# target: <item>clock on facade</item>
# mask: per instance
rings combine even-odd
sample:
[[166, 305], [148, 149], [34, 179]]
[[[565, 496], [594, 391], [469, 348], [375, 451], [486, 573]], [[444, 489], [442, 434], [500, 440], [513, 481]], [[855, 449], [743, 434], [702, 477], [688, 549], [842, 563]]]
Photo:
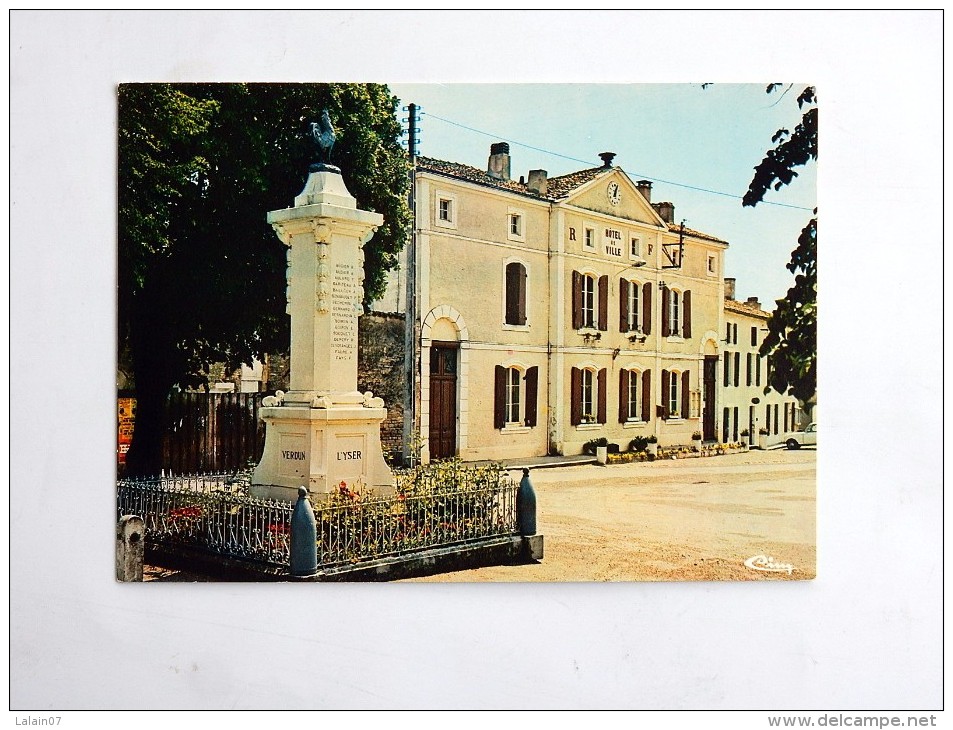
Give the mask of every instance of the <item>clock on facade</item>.
[[609, 201], [612, 205], [618, 205], [621, 200], [621, 192], [619, 184], [616, 182], [610, 182], [607, 188], [607, 193]]

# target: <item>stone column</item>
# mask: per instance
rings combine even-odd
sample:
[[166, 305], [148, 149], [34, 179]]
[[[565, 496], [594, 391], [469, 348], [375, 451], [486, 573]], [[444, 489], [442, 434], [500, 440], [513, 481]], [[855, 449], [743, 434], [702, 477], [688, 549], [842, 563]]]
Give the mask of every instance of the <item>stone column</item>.
[[265, 451], [252, 479], [253, 496], [295, 501], [300, 486], [317, 495], [337, 490], [342, 483], [352, 490], [372, 490], [385, 493], [392, 490], [393, 476], [383, 459], [380, 438], [380, 424], [387, 415], [382, 399], [357, 391], [358, 318], [363, 312], [363, 246], [383, 220], [382, 215], [358, 209], [337, 168], [329, 165], [313, 164], [303, 192], [295, 198], [294, 207], [270, 212], [266, 218], [288, 249], [287, 291], [291, 330], [290, 390], [264, 400], [261, 413], [266, 425]]

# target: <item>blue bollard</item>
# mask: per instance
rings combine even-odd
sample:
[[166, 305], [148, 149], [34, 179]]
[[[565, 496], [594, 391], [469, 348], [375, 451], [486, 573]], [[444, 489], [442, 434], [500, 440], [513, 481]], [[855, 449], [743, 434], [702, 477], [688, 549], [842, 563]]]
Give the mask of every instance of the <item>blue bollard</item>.
[[517, 523], [520, 535], [527, 536], [536, 535], [536, 496], [529, 477], [529, 469], [523, 468], [523, 475], [516, 496], [516, 505]]
[[291, 521], [290, 546], [290, 575], [302, 577], [314, 575], [317, 571], [317, 563], [316, 522], [306, 487], [298, 487], [298, 498], [293, 511]]

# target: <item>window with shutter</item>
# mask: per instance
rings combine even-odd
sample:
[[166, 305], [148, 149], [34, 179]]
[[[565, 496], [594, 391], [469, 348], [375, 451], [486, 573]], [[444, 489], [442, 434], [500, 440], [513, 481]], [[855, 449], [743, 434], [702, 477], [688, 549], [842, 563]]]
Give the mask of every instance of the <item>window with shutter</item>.
[[734, 352], [734, 386], [739, 388], [740, 384], [740, 372], [741, 368], [740, 361], [740, 352]]
[[691, 314], [691, 291], [685, 291], [683, 295], [683, 337], [687, 339], [692, 337]]
[[637, 331], [641, 330], [640, 305], [640, 285], [636, 282], [631, 282], [628, 292], [629, 294], [629, 329], [633, 331]]
[[607, 423], [607, 369], [604, 368], [599, 370], [597, 378], [598, 394], [598, 401], [597, 422], [603, 424]]
[[641, 403], [639, 391], [639, 386], [641, 379], [641, 374], [635, 370], [630, 370], [628, 373], [628, 402], [627, 415], [630, 420], [639, 420], [641, 411]]
[[526, 288], [527, 274], [525, 266], [518, 262], [509, 262], [505, 268], [505, 324], [521, 326], [526, 324]]
[[601, 331], [608, 331], [608, 275], [604, 275], [599, 278], [598, 283], [598, 329]]
[[512, 367], [507, 369], [506, 376], [506, 404], [505, 413], [506, 423], [511, 424], [518, 424], [522, 422], [521, 413], [521, 373], [518, 368]]
[[661, 389], [662, 411], [662, 418], [667, 420], [670, 416], [670, 395], [669, 391], [670, 385], [670, 375], [668, 370], [663, 369], [661, 372]]
[[582, 327], [590, 328], [594, 328], [596, 323], [595, 316], [596, 318], [596, 281], [594, 277], [590, 275], [582, 275], [581, 303], [582, 309]]
[[571, 425], [579, 425], [582, 421], [582, 371], [574, 367], [571, 370], [571, 391], [570, 406], [571, 410], [570, 419]]
[[649, 282], [645, 282], [642, 288], [642, 315], [640, 324], [643, 334], [647, 335], [651, 334], [652, 324], [652, 299], [653, 285]]
[[669, 291], [669, 301], [671, 310], [669, 316], [669, 335], [681, 336], [682, 331], [681, 326], [681, 292], [673, 289]]
[[583, 327], [582, 287], [583, 275], [579, 272], [574, 270], [572, 273], [572, 322], [573, 329], [579, 329]]
[[651, 419], [652, 413], [652, 401], [651, 378], [651, 371], [645, 370], [642, 374], [641, 378], [642, 382], [641, 384], [642, 406], [642, 420], [647, 422]]
[[504, 428], [506, 421], [506, 377], [507, 369], [498, 364], [495, 369], [494, 410], [494, 428], [499, 429]]
[[731, 353], [727, 351], [723, 353], [724, 360], [723, 361], [723, 383], [724, 387], [729, 387], [730, 383], [730, 371]]
[[619, 283], [619, 296], [620, 308], [619, 331], [624, 333], [629, 331], [629, 315], [630, 303], [629, 298], [630, 282], [624, 278], [620, 278]]
[[722, 442], [725, 443], [729, 441], [730, 415], [730, 410], [727, 406], [723, 408], [722, 429]]
[[630, 371], [622, 369], [619, 371], [618, 404], [618, 419], [620, 423], [624, 423], [629, 419], [630, 409]]
[[668, 400], [667, 404], [668, 418], [681, 418], [680, 407], [679, 389], [680, 383], [680, 373], [677, 371], [671, 371], [668, 373], [669, 385], [666, 395]]
[[661, 334], [664, 338], [671, 334], [670, 325], [670, 293], [668, 287], [662, 287], [662, 329]]
[[752, 353], [748, 352], [750, 353], [746, 353], [746, 385], [751, 387], [752, 383], [753, 370], [752, 363]]
[[690, 371], [687, 370], [681, 373], [681, 414], [682, 418], [689, 418], [691, 414], [690, 407], [690, 398], [691, 394], [690, 387]]
[[537, 425], [538, 403], [538, 375], [539, 369], [536, 365], [527, 370], [525, 378], [526, 385], [525, 392], [525, 425], [529, 427], [534, 427]]
[[581, 370], [581, 395], [580, 399], [582, 412], [582, 422], [587, 423], [595, 422], [594, 377], [593, 371], [588, 369]]

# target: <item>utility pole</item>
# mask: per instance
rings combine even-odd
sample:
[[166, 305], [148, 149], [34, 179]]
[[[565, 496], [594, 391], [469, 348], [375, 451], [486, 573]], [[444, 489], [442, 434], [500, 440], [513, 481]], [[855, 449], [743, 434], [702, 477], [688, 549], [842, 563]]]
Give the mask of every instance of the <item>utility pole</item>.
[[405, 339], [404, 370], [407, 375], [404, 396], [404, 420], [403, 424], [404, 462], [415, 459], [418, 455], [412, 452], [422, 436], [415, 437], [419, 396], [419, 354], [417, 350], [419, 339], [419, 326], [417, 312], [417, 296], [416, 197], [416, 178], [417, 134], [420, 130], [416, 125], [419, 121], [417, 105], [411, 103], [403, 109], [409, 113], [405, 120], [408, 124], [408, 153], [410, 182], [407, 202], [411, 212], [411, 231], [408, 239], [406, 257], [405, 324]]

